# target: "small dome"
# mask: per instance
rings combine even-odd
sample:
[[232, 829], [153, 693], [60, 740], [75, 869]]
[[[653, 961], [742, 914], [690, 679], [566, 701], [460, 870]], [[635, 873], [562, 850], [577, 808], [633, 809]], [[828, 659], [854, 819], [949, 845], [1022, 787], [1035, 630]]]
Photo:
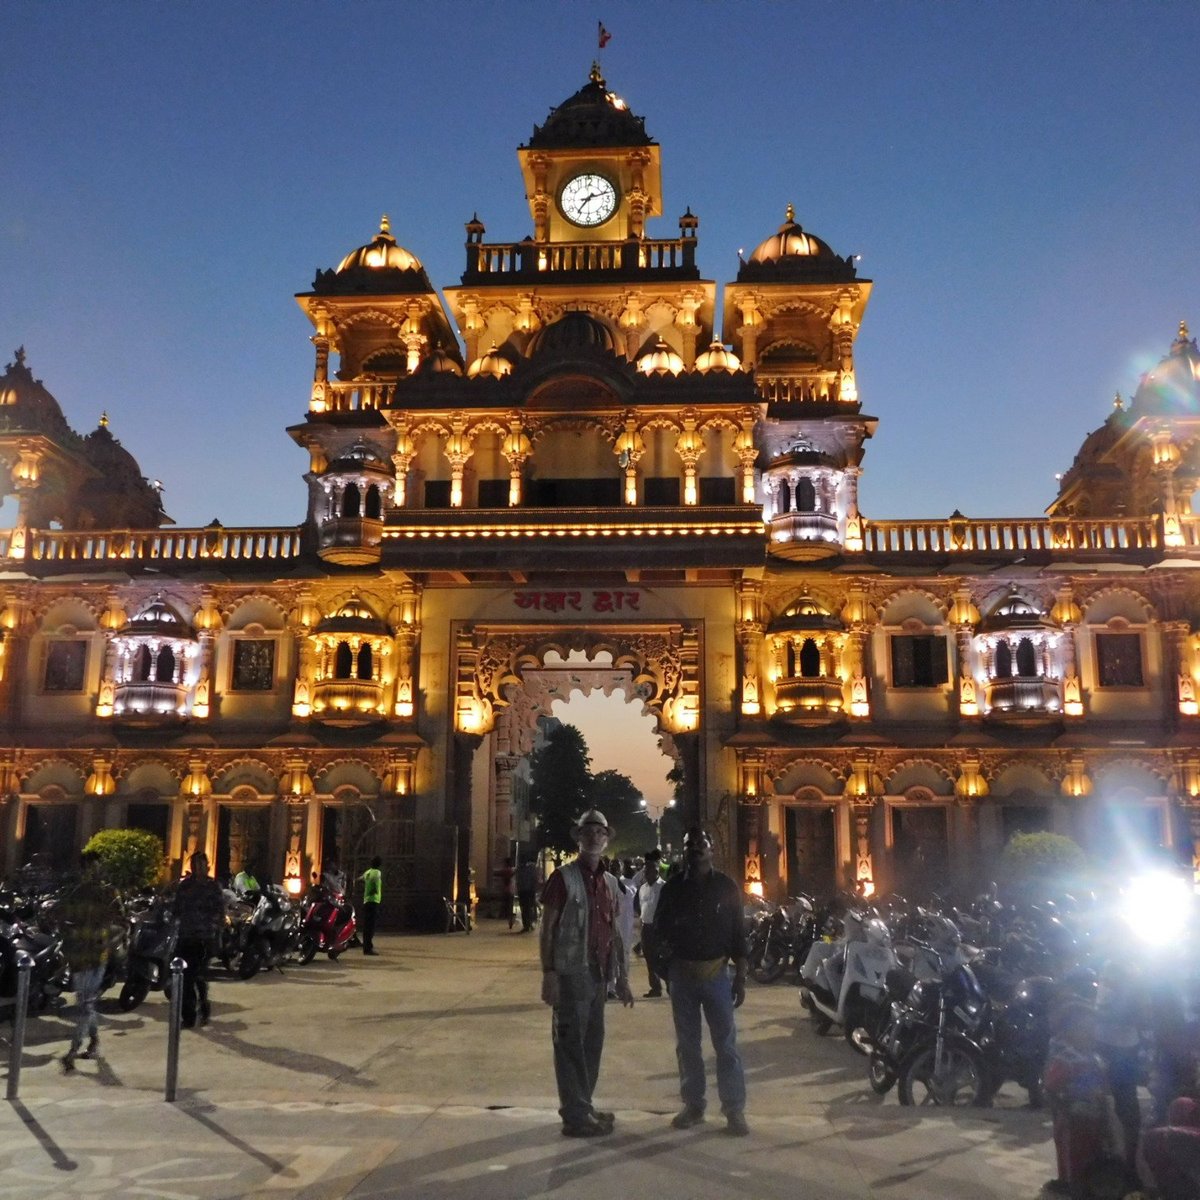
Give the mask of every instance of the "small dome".
[[615, 342], [611, 331], [601, 320], [586, 311], [573, 310], [565, 313], [558, 319], [535, 333], [528, 344], [527, 353], [530, 358], [540, 354], [566, 354], [583, 350], [597, 350], [615, 353]]
[[344, 473], [357, 474], [368, 472], [391, 474], [391, 468], [373, 448], [363, 443], [356, 443], [330, 462], [324, 474]]
[[714, 340], [706, 351], [699, 355], [696, 361], [696, 370], [702, 373], [707, 373], [711, 371], [724, 371], [730, 373], [737, 373], [741, 368], [740, 359], [730, 350], [725, 347], [719, 340]]
[[677, 376], [684, 370], [683, 359], [660, 338], [653, 350], [641, 356], [637, 361], [637, 369], [646, 375]]
[[68, 438], [73, 436], [57, 400], [40, 381], [35, 379], [26, 364], [24, 347], [19, 347], [15, 353], [13, 362], [7, 365], [4, 375], [0, 375], [0, 421], [10, 429], [25, 429]]
[[1192, 415], [1200, 411], [1200, 350], [1195, 339], [1190, 337], [1187, 324], [1181, 320], [1178, 333], [1167, 356], [1143, 376], [1131, 404], [1132, 411], [1136, 416], [1148, 413], [1178, 414]]
[[489, 352], [473, 361], [468, 368], [467, 374], [469, 378], [486, 377], [501, 378], [512, 373], [513, 363], [499, 351], [494, 344]]
[[358, 268], [370, 269], [421, 270], [421, 264], [417, 258], [397, 243], [390, 230], [389, 219], [386, 214], [381, 219], [380, 230], [373, 241], [354, 250], [343, 259], [336, 270], [337, 275]]
[[460, 363], [443, 348], [437, 347], [421, 361], [415, 374], [422, 375], [448, 374], [460, 376], [464, 373]]
[[822, 450], [806, 437], [798, 437], [785, 449], [770, 461], [768, 469], [790, 466], [837, 466], [837, 460], [830, 454]]
[[1027, 599], [1014, 590], [1003, 599], [981, 624], [984, 631], [1001, 631], [1011, 629], [1019, 629], [1052, 628], [1055, 624]]
[[776, 233], [762, 242], [751, 255], [751, 262], [758, 263], [776, 262], [782, 259], [796, 257], [834, 257], [833, 252], [822, 240], [806, 232], [794, 219], [794, 208], [790, 203], [787, 207], [785, 222]]
[[124, 635], [142, 637], [154, 636], [182, 640], [195, 640], [194, 630], [173, 607], [160, 596], [156, 596], [151, 603], [132, 617], [120, 632]]
[[351, 596], [338, 610], [319, 622], [315, 629], [316, 633], [353, 633], [381, 635], [389, 632], [387, 625], [375, 615], [366, 603], [356, 596]]
[[767, 631], [773, 633], [804, 630], [837, 630], [842, 628], [841, 620], [807, 592], [789, 604], [780, 615], [769, 623]]

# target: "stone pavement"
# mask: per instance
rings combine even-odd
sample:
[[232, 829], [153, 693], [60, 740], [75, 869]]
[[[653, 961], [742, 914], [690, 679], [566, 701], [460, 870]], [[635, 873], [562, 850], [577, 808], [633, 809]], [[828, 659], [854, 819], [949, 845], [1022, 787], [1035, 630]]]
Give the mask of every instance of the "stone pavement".
[[[640, 1000], [631, 1011], [612, 1004], [598, 1102], [619, 1114], [615, 1135], [586, 1142], [562, 1138], [559, 1132], [549, 1041], [549, 1014], [537, 999], [539, 978], [535, 940], [486, 921], [472, 935], [380, 937], [375, 960], [355, 953], [243, 982], [216, 975], [212, 1026], [183, 1033], [178, 1101], [164, 1103], [166, 1004], [158, 993], [132, 1014], [120, 1014], [111, 994], [103, 1017], [103, 1059], [64, 1077], [57, 1062], [67, 1043], [65, 1013], [30, 1021], [19, 1098], [0, 1114], [0, 1198], [145, 1197], [154, 1200], [412, 1198], [423, 1200], [507, 1200], [570, 1196], [574, 1200], [643, 1194], [693, 1200], [740, 1195], [758, 1200], [809, 1195], [826, 1200], [1033, 1199], [1053, 1170], [1048, 1118], [1021, 1107], [1023, 1093], [1003, 1093], [996, 1109], [982, 1111], [912, 1110], [873, 1096], [865, 1082], [865, 1062], [836, 1037], [816, 1038], [790, 983], [752, 987], [738, 1020], [748, 1077], [750, 1138], [728, 1138], [719, 1115], [696, 1131], [676, 1132], [668, 1124], [679, 1105], [668, 1000]], [[645, 990], [642, 964], [634, 962], [635, 995]]]

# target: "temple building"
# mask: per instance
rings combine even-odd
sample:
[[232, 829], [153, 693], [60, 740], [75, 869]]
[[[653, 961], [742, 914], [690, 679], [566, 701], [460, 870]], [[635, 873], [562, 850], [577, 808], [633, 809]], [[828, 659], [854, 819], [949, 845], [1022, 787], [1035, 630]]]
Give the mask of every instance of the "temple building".
[[770, 896], [856, 883], [870, 890], [973, 877], [1017, 830], [1068, 832], [1098, 857], [1165, 854], [1191, 861], [1200, 831], [1200, 524], [1190, 505], [1200, 481], [1200, 352], [1185, 326], [1132, 396], [1087, 437], [1045, 515], [1007, 519], [873, 520], [859, 505], [859, 480], [877, 424], [856, 381], [855, 344], [872, 285], [788, 209], [725, 283], [700, 276], [697, 217], [685, 205], [665, 238], [652, 227], [665, 211], [659, 145], [596, 70], [516, 151], [532, 224], [512, 241], [490, 241], [478, 214], [466, 223], [464, 273], [441, 294], [384, 216], [377, 233], [296, 297], [313, 330], [313, 383], [287, 433], [308, 454], [307, 506], [287, 528], [172, 527], [152, 484], [106, 426], [80, 437], [19, 352], [0, 379], [0, 460], [18, 516], [0, 536], [0, 866], [70, 861], [95, 829], [129, 824], [159, 833], [175, 871], [199, 847], [225, 876], [250, 859], [296, 892], [331, 859], [354, 871], [383, 855], [389, 923], [427, 927], [474, 874], [482, 889], [530, 830], [518, 785], [542, 715], [576, 691], [615, 691], [653, 716], [662, 746], [682, 771], [685, 810], [714, 829], [723, 867]]

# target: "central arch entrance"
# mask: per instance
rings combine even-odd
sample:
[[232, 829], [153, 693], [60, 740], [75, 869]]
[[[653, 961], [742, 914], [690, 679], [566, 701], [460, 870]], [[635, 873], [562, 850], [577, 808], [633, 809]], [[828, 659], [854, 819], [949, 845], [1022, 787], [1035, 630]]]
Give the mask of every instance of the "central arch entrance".
[[540, 717], [550, 715], [554, 704], [577, 693], [619, 694], [654, 718], [654, 733], [666, 754], [675, 760], [683, 777], [684, 817], [698, 817], [698, 796], [702, 793], [700, 739], [702, 645], [700, 627], [681, 624], [637, 625], [584, 629], [545, 625], [463, 625], [455, 631], [455, 722], [452, 782], [456, 819], [472, 828], [471, 847], [462, 878], [471, 867], [480, 890], [488, 891], [496, 869], [528, 835], [514, 805], [514, 771], [534, 747]]

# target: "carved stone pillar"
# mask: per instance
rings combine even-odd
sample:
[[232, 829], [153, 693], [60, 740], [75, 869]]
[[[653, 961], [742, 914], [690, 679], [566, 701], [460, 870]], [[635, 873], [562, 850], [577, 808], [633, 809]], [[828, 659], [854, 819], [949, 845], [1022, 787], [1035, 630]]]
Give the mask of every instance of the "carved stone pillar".
[[763, 712], [761, 661], [764, 632], [761, 583], [757, 580], [743, 580], [738, 586], [738, 618], [736, 632], [741, 653], [740, 674], [740, 703], [742, 716], [760, 718]]
[[521, 415], [514, 411], [508, 417], [509, 432], [502, 445], [501, 451], [506, 460], [509, 470], [509, 489], [508, 502], [510, 507], [519, 507], [522, 501], [522, 474], [523, 466], [532, 453], [532, 444], [525, 432]]
[[456, 414], [452, 419], [452, 430], [442, 450], [451, 467], [451, 484], [450, 507], [460, 509], [463, 505], [463, 481], [465, 464], [473, 454], [473, 446], [469, 437], [466, 433], [466, 418], [461, 414]]

